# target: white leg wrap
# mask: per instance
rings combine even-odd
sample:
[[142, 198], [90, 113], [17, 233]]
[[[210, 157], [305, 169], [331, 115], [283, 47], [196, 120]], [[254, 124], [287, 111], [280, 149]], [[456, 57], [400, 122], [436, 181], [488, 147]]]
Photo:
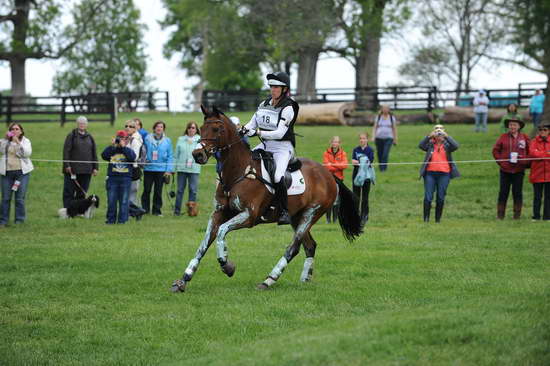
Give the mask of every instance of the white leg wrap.
[[185, 271], [185, 275], [186, 274], [191, 277], [192, 277], [198, 267], [199, 261], [195, 258], [191, 260], [188, 266]]
[[286, 267], [288, 263], [285, 257], [282, 257], [278, 262], [271, 272], [269, 276], [270, 277], [276, 280], [279, 278]]
[[300, 280], [303, 282], [306, 282], [311, 280], [312, 275], [314, 258], [313, 257], [309, 257], [305, 259], [304, 264], [303, 270], [301, 274]]

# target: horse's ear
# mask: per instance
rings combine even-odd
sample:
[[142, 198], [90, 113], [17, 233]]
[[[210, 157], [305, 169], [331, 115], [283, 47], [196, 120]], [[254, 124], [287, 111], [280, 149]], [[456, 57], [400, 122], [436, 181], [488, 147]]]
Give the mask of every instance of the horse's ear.
[[207, 108], [206, 108], [202, 103], [200, 107], [203, 114], [206, 115], [209, 113]]
[[213, 113], [217, 115], [218, 117], [224, 113], [222, 112], [215, 106], [213, 106]]

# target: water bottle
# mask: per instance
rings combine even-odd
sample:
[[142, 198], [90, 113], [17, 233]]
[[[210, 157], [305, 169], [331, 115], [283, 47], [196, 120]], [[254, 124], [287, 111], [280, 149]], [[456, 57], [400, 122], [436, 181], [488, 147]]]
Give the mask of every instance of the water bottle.
[[17, 192], [19, 187], [21, 183], [19, 180], [15, 180], [11, 188], [13, 190], [11, 191]]

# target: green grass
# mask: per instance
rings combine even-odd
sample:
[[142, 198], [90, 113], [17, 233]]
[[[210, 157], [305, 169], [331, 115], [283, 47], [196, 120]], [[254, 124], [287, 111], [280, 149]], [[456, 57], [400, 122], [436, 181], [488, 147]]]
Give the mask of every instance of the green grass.
[[[171, 216], [168, 201], [164, 207], [165, 218], [147, 217], [138, 224], [134, 221], [122, 226], [105, 226], [104, 164], [90, 187], [104, 200], [94, 220], [59, 220], [55, 214], [61, 203], [62, 178], [60, 163], [35, 162], [27, 198], [28, 220], [24, 225], [0, 230], [0, 365], [332, 365], [399, 364], [541, 365], [550, 363], [550, 223], [529, 221], [533, 191], [526, 178], [523, 220], [495, 221], [495, 205], [498, 188], [498, 170], [495, 163], [458, 164], [463, 176], [451, 182], [442, 224], [421, 223], [422, 186], [417, 165], [390, 166], [371, 191], [371, 219], [364, 235], [351, 245], [345, 242], [337, 225], [320, 222], [312, 228], [318, 246], [313, 283], [298, 283], [304, 256], [297, 256], [271, 291], [257, 292], [254, 285], [265, 278], [292, 239], [289, 227], [263, 226], [228, 234], [229, 257], [238, 265], [233, 279], [222, 275], [211, 247], [185, 294], [169, 294], [170, 283], [181, 275], [202, 238], [212, 204], [215, 176], [213, 165], [202, 169], [199, 194], [200, 214], [197, 218]], [[297, 126], [299, 154], [319, 161], [331, 135], [340, 135], [349, 155], [362, 128]], [[457, 125], [446, 128], [462, 145], [455, 155], [456, 160], [490, 160], [499, 125], [491, 125], [489, 134], [473, 134], [471, 126]], [[73, 125], [51, 124], [26, 124], [25, 129], [33, 144], [34, 159], [60, 159], [63, 140]], [[416, 146], [430, 126], [400, 126], [400, 145], [392, 149], [390, 160], [397, 163], [422, 161], [423, 153]], [[200, 120], [199, 114], [140, 114], [149, 129], [157, 118], [167, 120], [169, 137], [174, 141], [190, 119]], [[121, 114], [114, 129], [107, 124], [91, 124], [89, 129], [102, 149], [129, 115]], [[241, 120], [246, 121], [251, 113], [240, 113]], [[350, 171], [345, 178], [350, 186]]]

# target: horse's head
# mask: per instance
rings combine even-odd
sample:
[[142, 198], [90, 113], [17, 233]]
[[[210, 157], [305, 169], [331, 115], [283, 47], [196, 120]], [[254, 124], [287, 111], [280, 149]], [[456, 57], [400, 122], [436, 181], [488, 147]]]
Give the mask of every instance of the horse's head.
[[201, 109], [204, 115], [204, 123], [200, 129], [201, 141], [201, 147], [193, 151], [192, 154], [195, 160], [199, 164], [206, 164], [206, 163], [211, 155], [218, 151], [222, 151], [229, 148], [234, 143], [239, 140], [238, 139], [235, 126], [226, 115], [215, 107], [210, 111], [201, 104]]

